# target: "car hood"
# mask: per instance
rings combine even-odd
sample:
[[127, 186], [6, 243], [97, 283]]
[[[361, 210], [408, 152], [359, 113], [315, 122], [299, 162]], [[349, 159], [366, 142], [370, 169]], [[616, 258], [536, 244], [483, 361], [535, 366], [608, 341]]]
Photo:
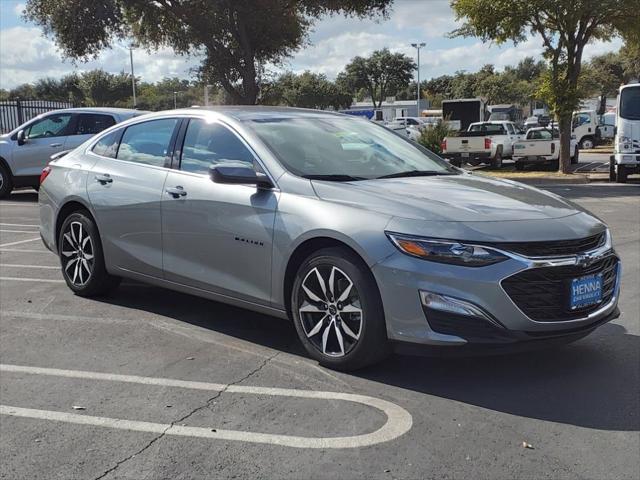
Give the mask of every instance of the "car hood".
[[314, 180], [312, 183], [317, 195], [324, 200], [375, 211], [390, 216], [418, 220], [448, 222], [484, 222], [556, 219], [581, 213], [580, 208], [556, 195], [515, 182], [493, 179], [471, 174], [446, 176], [418, 177], [347, 182], [331, 182]]

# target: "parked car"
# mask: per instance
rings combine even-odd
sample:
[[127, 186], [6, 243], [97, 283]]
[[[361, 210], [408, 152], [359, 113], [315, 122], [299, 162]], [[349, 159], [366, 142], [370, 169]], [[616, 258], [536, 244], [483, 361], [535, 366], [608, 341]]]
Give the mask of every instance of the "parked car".
[[[559, 167], [560, 149], [559, 131], [555, 128], [543, 127], [537, 127], [527, 131], [525, 139], [515, 142], [513, 146], [514, 151], [513, 158], [517, 170], [523, 170], [526, 164], [540, 164], [547, 165], [556, 171]], [[570, 143], [571, 159], [571, 164], [577, 164], [579, 160], [579, 149], [575, 138], [572, 138]]]
[[451, 163], [457, 166], [461, 166], [463, 162], [473, 164], [488, 163], [495, 168], [501, 168], [503, 158], [510, 158], [513, 153], [513, 143], [522, 138], [522, 131], [512, 121], [497, 121], [493, 122], [477, 122], [470, 125], [467, 131], [457, 136], [446, 137], [442, 143], [443, 157], [450, 159]]
[[112, 127], [73, 152], [51, 163], [43, 173], [39, 196], [40, 232], [46, 246], [59, 255], [63, 277], [73, 293], [89, 297], [107, 293], [126, 277], [292, 320], [307, 353], [322, 364], [336, 369], [355, 369], [382, 360], [393, 348], [402, 351], [437, 347], [450, 349], [531, 347], [576, 340], [618, 315], [619, 264], [607, 226], [594, 216], [555, 195], [512, 182], [478, 176], [453, 167], [428, 150], [365, 119], [328, 112], [270, 107], [224, 107], [160, 112]]
[[111, 108], [73, 108], [52, 111], [39, 115], [10, 132], [0, 137], [0, 199], [9, 196], [14, 187], [29, 187], [38, 188], [40, 174], [54, 154], [77, 147], [96, 134], [113, 125], [146, 112], [127, 109]]

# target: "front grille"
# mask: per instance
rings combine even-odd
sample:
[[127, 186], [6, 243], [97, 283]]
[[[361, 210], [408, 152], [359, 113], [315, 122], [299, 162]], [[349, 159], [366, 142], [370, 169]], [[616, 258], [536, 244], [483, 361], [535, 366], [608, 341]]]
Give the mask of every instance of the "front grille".
[[530, 257], [559, 256], [568, 255], [572, 255], [592, 250], [605, 244], [606, 238], [605, 231], [599, 234], [585, 238], [574, 240], [549, 241], [541, 242], [520, 242], [502, 243], [492, 244], [497, 248]]
[[[525, 270], [506, 279], [501, 282], [503, 288], [516, 305], [531, 319], [542, 322], [552, 322], [573, 320], [583, 317], [596, 310], [611, 300], [615, 290], [618, 259], [615, 255], [610, 255], [587, 267], [574, 266], [548, 267]], [[570, 285], [571, 279], [602, 272], [602, 303], [570, 310]]]

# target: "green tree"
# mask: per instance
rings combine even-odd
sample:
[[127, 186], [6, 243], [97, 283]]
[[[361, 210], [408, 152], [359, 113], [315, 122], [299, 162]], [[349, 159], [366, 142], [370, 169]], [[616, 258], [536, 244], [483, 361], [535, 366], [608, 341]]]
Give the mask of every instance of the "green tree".
[[33, 88], [34, 88], [35, 98], [50, 100], [67, 101], [72, 101], [80, 104], [84, 99], [84, 95], [80, 86], [80, 76], [76, 73], [72, 73], [58, 79], [48, 77], [35, 82]]
[[129, 74], [123, 72], [118, 74], [112, 74], [98, 69], [81, 73], [79, 80], [79, 86], [84, 96], [85, 102], [91, 106], [125, 106], [130, 105], [129, 98], [131, 94], [131, 78]]
[[457, 20], [464, 20], [463, 26], [454, 31], [453, 35], [473, 36], [502, 43], [510, 40], [516, 43], [523, 41], [530, 34], [540, 37], [544, 48], [544, 55], [550, 67], [540, 92], [545, 96], [544, 100], [552, 107], [559, 121], [561, 171], [570, 172], [570, 155], [571, 117], [580, 100], [578, 86], [584, 49], [588, 43], [597, 40], [608, 41], [616, 35], [627, 35], [634, 38], [640, 37], [640, 0], [531, 0], [514, 2], [510, 0], [451, 0]]
[[332, 108], [336, 109], [347, 108], [351, 105], [352, 95], [340, 89], [335, 83], [331, 82], [323, 75], [306, 71], [299, 75], [290, 72], [282, 75], [274, 82], [268, 90], [268, 94], [264, 102], [270, 104], [283, 104], [289, 106], [305, 108], [324, 109]]
[[409, 57], [400, 53], [392, 53], [387, 49], [374, 51], [370, 57], [355, 57], [346, 65], [342, 79], [350, 87], [348, 91], [365, 88], [372, 101], [374, 108], [379, 108], [388, 95], [404, 88], [409, 84], [416, 66], [415, 62]]
[[619, 88], [626, 80], [625, 69], [620, 55], [616, 53], [609, 53], [592, 58], [588, 65], [584, 66], [581, 74], [580, 89], [588, 94], [596, 94], [600, 99], [600, 104], [598, 110], [598, 114], [604, 114], [606, 107], [606, 98], [612, 96], [616, 96]]
[[56, 42], [66, 56], [76, 59], [85, 59], [96, 57], [100, 51], [110, 46], [115, 39], [124, 40], [132, 37], [139, 43], [150, 48], [168, 45], [178, 54], [201, 54], [204, 58], [200, 71], [203, 81], [222, 86], [235, 103], [252, 104], [258, 99], [261, 79], [266, 64], [278, 64], [305, 43], [314, 20], [323, 15], [338, 13], [362, 17], [385, 15], [392, 0], [102, 0], [26, 0], [26, 18], [42, 27], [55, 38]]

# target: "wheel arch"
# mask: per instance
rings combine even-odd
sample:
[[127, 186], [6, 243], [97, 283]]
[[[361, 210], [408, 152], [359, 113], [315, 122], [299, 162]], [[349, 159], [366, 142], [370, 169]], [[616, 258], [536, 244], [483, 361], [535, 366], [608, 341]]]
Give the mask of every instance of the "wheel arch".
[[84, 211], [89, 215], [99, 231], [99, 228], [95, 218], [89, 206], [82, 200], [77, 198], [69, 199], [69, 200], [61, 206], [56, 217], [55, 226], [55, 234], [54, 239], [56, 250], [58, 247], [58, 240], [62, 226], [66, 218], [73, 213], [80, 211]]
[[344, 241], [332, 236], [323, 235], [305, 239], [295, 247], [288, 259], [284, 275], [282, 286], [282, 292], [284, 299], [284, 307], [290, 319], [291, 317], [291, 290], [293, 286], [296, 274], [303, 262], [307, 258], [313, 253], [323, 248], [338, 247], [345, 248], [357, 256], [365, 267], [370, 268], [364, 257], [354, 248]]

